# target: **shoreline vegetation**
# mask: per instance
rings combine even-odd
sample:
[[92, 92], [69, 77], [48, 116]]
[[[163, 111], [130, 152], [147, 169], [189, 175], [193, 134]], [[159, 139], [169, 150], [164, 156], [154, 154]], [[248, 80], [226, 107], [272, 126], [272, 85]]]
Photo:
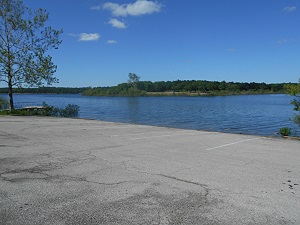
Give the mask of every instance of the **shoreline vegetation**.
[[21, 108], [16, 108], [12, 110], [8, 109], [8, 102], [9, 101], [0, 99], [0, 116], [6, 115], [17, 116], [41, 116], [62, 117], [66, 117], [73, 118], [78, 117], [80, 107], [77, 105], [72, 104], [68, 104], [65, 108], [59, 108], [51, 106], [50, 106], [44, 102], [43, 101], [42, 106], [28, 106]]
[[[116, 86], [104, 87], [81, 87], [77, 88], [69, 87], [50, 87], [28, 88], [15, 88], [13, 93], [26, 94], [81, 94], [85, 96], [192, 96], [216, 96], [237, 95], [260, 94], [286, 94], [285, 86], [288, 84], [291, 85], [297, 85], [297, 83], [273, 83], [275, 84], [257, 83], [253, 82], [249, 83], [217, 81], [189, 80], [178, 80], [176, 81], [160, 81], [156, 82], [146, 81], [138, 81], [134, 86], [130, 83], [121, 83]], [[0, 88], [0, 93], [4, 94], [8, 93], [7, 88]]]

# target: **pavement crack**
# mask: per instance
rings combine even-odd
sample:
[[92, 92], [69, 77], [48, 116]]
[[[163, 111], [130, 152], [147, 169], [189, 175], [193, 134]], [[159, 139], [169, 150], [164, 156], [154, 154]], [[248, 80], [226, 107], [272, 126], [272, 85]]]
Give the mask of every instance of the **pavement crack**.
[[194, 168], [198, 168], [194, 166], [192, 167], [188, 167], [176, 170], [177, 171], [172, 172], [172, 175], [178, 173], [180, 171], [189, 170]]
[[203, 196], [205, 197], [205, 204], [208, 200], [207, 199], [208, 194], [209, 196], [210, 190], [206, 184], [202, 184], [200, 183], [187, 180], [182, 179], [168, 175], [160, 174], [156, 174], [156, 175], [167, 178], [181, 182], [188, 183], [186, 184], [191, 184], [199, 186], [204, 189], [205, 192]]
[[50, 178], [51, 176], [47, 174], [40, 171], [35, 171], [32, 169], [27, 169], [23, 170], [16, 170], [12, 171], [4, 172], [0, 174], [0, 178], [1, 178], [6, 181], [11, 182], [15, 182], [23, 180], [46, 180]]
[[108, 186], [119, 185], [125, 183], [129, 182], [128, 181], [124, 181], [112, 183], [105, 183], [93, 181], [87, 180], [83, 180], [86, 182], [96, 184]]
[[183, 182], [185, 183], [199, 186], [205, 190], [205, 192], [204, 196], [206, 197], [209, 193], [210, 190], [206, 184], [203, 184], [196, 182], [191, 181], [178, 178], [173, 176], [162, 174], [151, 173], [146, 171], [137, 170], [131, 169], [126, 168], [126, 166], [125, 166], [125, 170], [130, 171], [132, 171], [136, 172], [150, 175], [154, 176], [158, 176], [174, 180], [179, 182]]
[[171, 176], [162, 174], [155, 174], [157, 175], [171, 179], [178, 181], [183, 182], [190, 184], [192, 184], [200, 186], [204, 188], [207, 188], [207, 185], [196, 182], [186, 180]]
[[110, 186], [117, 185], [125, 183], [129, 182], [128, 181], [124, 181], [109, 183], [93, 181], [86, 179], [88, 178], [80, 177], [64, 175], [56, 175], [58, 176], [54, 176], [50, 177], [53, 179], [57, 179], [67, 181], [72, 181], [85, 182], [94, 184]]

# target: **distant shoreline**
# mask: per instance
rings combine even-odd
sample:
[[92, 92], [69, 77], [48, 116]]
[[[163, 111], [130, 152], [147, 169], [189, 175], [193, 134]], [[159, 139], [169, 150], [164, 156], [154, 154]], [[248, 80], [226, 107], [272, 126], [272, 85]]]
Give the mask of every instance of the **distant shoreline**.
[[[38, 95], [42, 95], [46, 94], [51, 95], [78, 95], [87, 96], [112, 97], [204, 97], [223, 96], [227, 96], [248, 95], [260, 95], [281, 94], [287, 94], [283, 92], [258, 92], [248, 91], [250, 92], [229, 93], [215, 93], [217, 92], [209, 93], [203, 93], [183, 92], [146, 92], [145, 94], [137, 95], [125, 95], [127, 94], [121, 95], [101, 95], [93, 94], [89, 95], [81, 93], [58, 93], [38, 92], [40, 93], [22, 92], [24, 93], [15, 92], [14, 95], [22, 95], [20, 94], [28, 95], [33, 94]], [[0, 92], [0, 94], [6, 95], [7, 93]]]
[[258, 92], [250, 91], [248, 92], [240, 92], [232, 93], [234, 92], [226, 93], [220, 93], [214, 92], [208, 93], [204, 93], [184, 92], [147, 92], [143, 94], [139, 95], [125, 95], [127, 94], [121, 95], [104, 95], [98, 94], [100, 95], [95, 94], [87, 95], [88, 94], [83, 94], [83, 96], [94, 96], [113, 97], [201, 97], [226, 96], [245, 95], [259, 95], [278, 94], [287, 94], [283, 92]]
[[[174, 81], [158, 81], [154, 82], [150, 81], [139, 81], [133, 84], [131, 83], [121, 83], [115, 86], [93, 87], [49, 87], [27, 88], [14, 88], [12, 93], [16, 94], [18, 93], [25, 94], [81, 94], [85, 96], [220, 96], [237, 95], [260, 94], [285, 94], [285, 87], [287, 84], [298, 85], [295, 83], [275, 83], [271, 84], [252, 82], [236, 82], [196, 80], [178, 80]], [[0, 93], [7, 94], [9, 89], [4, 87], [0, 89]]]

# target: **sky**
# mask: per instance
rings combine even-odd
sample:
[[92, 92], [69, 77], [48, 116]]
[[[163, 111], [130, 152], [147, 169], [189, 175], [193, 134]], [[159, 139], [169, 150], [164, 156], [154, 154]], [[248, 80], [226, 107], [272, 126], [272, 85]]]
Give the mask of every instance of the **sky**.
[[298, 82], [300, 74], [300, 0], [152, 0], [23, 0], [24, 4], [32, 8], [42, 8], [47, 10], [50, 16], [47, 24], [56, 29], [63, 29], [63, 33], [60, 37], [63, 41], [58, 50], [53, 50], [49, 52], [58, 68], [55, 76], [61, 81], [53, 86], [60, 87], [86, 87], [113, 86], [123, 82], [127, 82], [129, 73], [134, 73], [140, 76], [142, 81], [204, 80], [217, 81], [281, 83], [279, 82]]

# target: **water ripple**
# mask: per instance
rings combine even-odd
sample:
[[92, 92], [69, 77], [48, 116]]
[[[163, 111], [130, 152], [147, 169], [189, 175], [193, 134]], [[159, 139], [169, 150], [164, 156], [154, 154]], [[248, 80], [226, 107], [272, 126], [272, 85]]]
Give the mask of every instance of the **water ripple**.
[[29, 94], [25, 95], [19, 94], [15, 96], [15, 102], [17, 107], [22, 107], [26, 105], [41, 105], [43, 101], [50, 105], [58, 107], [64, 107], [68, 104], [76, 104], [80, 106], [80, 117], [107, 121], [173, 127], [189, 129], [204, 130], [248, 134], [265, 135], [270, 136], [279, 131], [280, 127], [290, 127], [299, 131], [298, 127], [289, 120], [293, 117], [293, 107], [290, 103], [293, 97], [284, 95], [255, 95], [233, 96], [211, 97], [87, 97], [79, 95], [33, 95]]

